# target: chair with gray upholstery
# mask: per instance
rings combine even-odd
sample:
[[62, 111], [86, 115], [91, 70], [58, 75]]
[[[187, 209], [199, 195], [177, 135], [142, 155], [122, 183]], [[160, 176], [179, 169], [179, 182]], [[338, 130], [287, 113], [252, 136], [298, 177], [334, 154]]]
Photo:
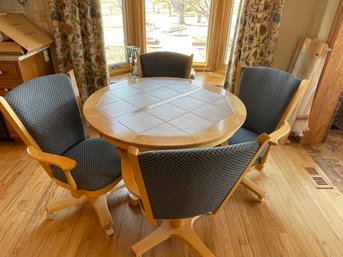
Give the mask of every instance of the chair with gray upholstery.
[[289, 133], [290, 127], [287, 121], [290, 117], [306, 90], [308, 84], [308, 80], [300, 80], [288, 73], [274, 68], [266, 67], [238, 67], [234, 89], [234, 93], [245, 105], [247, 112], [247, 118], [243, 125], [227, 142], [231, 145], [256, 140], [261, 133], [267, 133], [271, 138], [269, 145], [257, 161], [255, 167], [260, 170], [264, 167], [271, 145], [277, 144], [280, 138]]
[[88, 202], [92, 205], [100, 221], [101, 225], [108, 235], [113, 233], [113, 222], [107, 206], [106, 193], [113, 189], [121, 179], [121, 159], [114, 146], [101, 138], [88, 138], [84, 125], [78, 102], [78, 92], [67, 75], [57, 74], [37, 78], [24, 83], [7, 93], [4, 98], [0, 96], [0, 109], [27, 146], [28, 152], [33, 159], [38, 160], [52, 180], [58, 185], [70, 191], [72, 198], [66, 201], [58, 202], [47, 206], [48, 217], [52, 217], [54, 212], [71, 206]]
[[257, 141], [229, 146], [198, 149], [160, 150], [139, 153], [138, 149], [134, 147], [128, 148], [129, 157], [133, 170], [132, 178], [136, 183], [135, 191], [140, 201], [142, 211], [150, 224], [155, 224], [157, 220], [163, 220], [162, 225], [142, 240], [131, 247], [137, 256], [140, 256], [155, 246], [172, 237], [176, 237], [185, 241], [202, 256], [210, 257], [214, 255], [197, 236], [193, 229], [193, 224], [200, 215], [212, 212], [214, 215], [229, 198], [236, 189], [244, 175], [268, 142], [269, 138], [265, 133], [259, 137]]
[[148, 53], [136, 56], [137, 60], [137, 64], [139, 77], [168, 77], [189, 78], [192, 64], [193, 60], [193, 54], [190, 56], [178, 53], [164, 51], [166, 52], [156, 52]]

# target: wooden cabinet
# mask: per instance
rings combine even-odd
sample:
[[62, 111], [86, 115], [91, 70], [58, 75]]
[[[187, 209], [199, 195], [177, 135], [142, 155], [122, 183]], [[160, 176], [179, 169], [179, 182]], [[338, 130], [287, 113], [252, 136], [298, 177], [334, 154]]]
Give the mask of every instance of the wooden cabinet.
[[0, 65], [0, 79], [5, 81], [10, 80], [20, 80], [20, 74], [18, 70], [17, 71], [17, 67], [16, 63], [12, 62], [1, 62]]
[[[2, 56], [0, 54], [0, 96], [4, 96], [7, 92], [24, 82], [40, 76], [42, 76], [54, 73], [53, 67], [50, 54], [47, 49], [20, 56], [12, 56], [8, 55]], [[11, 126], [5, 121], [7, 129], [11, 138], [17, 138], [19, 137], [15, 132]]]

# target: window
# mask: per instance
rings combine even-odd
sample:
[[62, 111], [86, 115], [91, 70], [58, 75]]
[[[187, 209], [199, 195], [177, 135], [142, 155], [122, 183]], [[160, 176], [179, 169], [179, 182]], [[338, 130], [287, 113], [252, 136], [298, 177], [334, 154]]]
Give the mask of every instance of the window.
[[161, 51], [173, 51], [189, 55], [193, 53], [194, 57], [193, 61], [204, 63], [206, 62], [206, 56], [209, 20], [211, 1], [209, 0], [191, 1], [177, 1], [173, 0], [159, 1], [147, 0], [145, 4], [146, 30], [146, 52]]
[[100, 2], [101, 6], [104, 34], [105, 47], [106, 59], [109, 66], [119, 65], [126, 62], [125, 49], [125, 33], [123, 17], [123, 4], [122, 0], [101, 0]]
[[194, 53], [193, 66], [196, 70], [209, 71], [214, 71], [220, 69], [224, 69], [229, 55], [234, 27], [236, 23], [240, 0], [230, 0], [226, 1], [218, 0], [144, 0], [139, 1], [135, 0], [100, 0], [102, 8], [106, 54], [107, 60], [111, 68], [109, 73], [114, 74], [123, 67], [128, 67], [125, 52], [125, 45], [134, 45], [141, 48], [141, 53], [157, 51], [171, 51], [178, 52], [189, 55]]

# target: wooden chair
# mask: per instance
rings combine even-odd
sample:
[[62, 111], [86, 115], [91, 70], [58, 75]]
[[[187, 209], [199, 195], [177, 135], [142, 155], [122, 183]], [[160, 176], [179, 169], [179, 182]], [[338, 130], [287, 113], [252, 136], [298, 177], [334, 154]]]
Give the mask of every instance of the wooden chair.
[[153, 52], [140, 55], [138, 53], [136, 54], [138, 73], [139, 77], [168, 77], [189, 78], [191, 70], [193, 59], [193, 54], [189, 56], [183, 54], [172, 52]]
[[114, 146], [101, 138], [87, 138], [87, 135], [78, 103], [79, 99], [78, 90], [76, 86], [72, 84], [68, 76], [63, 74], [57, 74], [37, 78], [24, 83], [7, 93], [4, 97], [0, 97], [0, 110], [25, 143], [30, 156], [41, 164], [49, 176], [57, 185], [69, 190], [72, 196], [70, 200], [53, 203], [47, 206], [48, 218], [52, 218], [54, 212], [76, 205], [88, 202], [92, 205], [100, 221], [102, 227], [108, 235], [113, 234], [113, 221], [107, 206], [106, 193], [112, 190], [121, 180], [121, 159]]
[[142, 240], [132, 246], [135, 256], [140, 256], [155, 246], [172, 237], [176, 237], [187, 242], [192, 247], [202, 256], [211, 257], [215, 256], [204, 244], [193, 230], [193, 224], [200, 215], [210, 212], [215, 214], [234, 192], [248, 169], [254, 162], [268, 142], [269, 138], [266, 134], [259, 136], [258, 141], [222, 147], [172, 150], [159, 150], [140, 153], [136, 147], [129, 147], [128, 152], [133, 171], [130, 180], [135, 181], [137, 190], [136, 195], [139, 199], [142, 211], [150, 224], [155, 224], [157, 220], [162, 220], [162, 225]]
[[288, 120], [300, 101], [308, 86], [309, 80], [299, 80], [288, 73], [274, 68], [264, 67], [243, 67], [239, 66], [236, 74], [236, 78], [234, 88], [234, 94], [239, 97], [246, 107], [247, 111], [247, 119], [243, 125], [228, 141], [229, 145], [255, 140], [262, 133], [267, 133], [270, 137], [269, 145], [258, 159], [254, 166], [261, 171], [265, 165], [271, 146], [278, 144], [279, 139], [285, 136], [289, 133], [290, 127]]

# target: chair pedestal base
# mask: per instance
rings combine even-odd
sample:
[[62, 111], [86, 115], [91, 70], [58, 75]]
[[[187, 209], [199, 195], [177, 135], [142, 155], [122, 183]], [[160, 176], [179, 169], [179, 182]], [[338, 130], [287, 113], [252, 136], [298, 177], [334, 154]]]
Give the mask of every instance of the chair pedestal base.
[[88, 198], [88, 202], [91, 204], [97, 215], [99, 219], [101, 226], [105, 231], [107, 235], [112, 235], [114, 232], [112, 227], [113, 225], [113, 221], [110, 213], [108, 208], [106, 194], [100, 196], [96, 198]]
[[[113, 221], [107, 205], [107, 197], [106, 199], [107, 194], [104, 194], [97, 197], [88, 197], [83, 195], [79, 198], [75, 198], [73, 197], [66, 200], [59, 201], [54, 203], [49, 204], [46, 206], [48, 219], [53, 219], [54, 213], [63, 209], [78, 205], [83, 204], [87, 202], [91, 204], [97, 215], [99, 219], [101, 226], [105, 231], [108, 236], [113, 235], [114, 231], [112, 227], [113, 225]], [[119, 186], [115, 187], [110, 191], [112, 192], [117, 191], [125, 187], [124, 185]]]
[[257, 197], [257, 200], [261, 202], [265, 198], [266, 194], [266, 192], [265, 192], [256, 184], [246, 176], [242, 179], [241, 184], [244, 186], [249, 190], [254, 193]]
[[87, 198], [86, 196], [82, 196], [79, 198], [70, 198], [66, 200], [63, 200], [56, 202], [48, 204], [46, 208], [48, 214], [52, 214], [63, 209], [65, 209], [74, 206], [86, 203], [87, 202]]
[[161, 243], [173, 237], [179, 238], [189, 244], [200, 256], [207, 257], [216, 257], [205, 245], [196, 234], [193, 229], [193, 224], [198, 217], [193, 218], [169, 221], [163, 221], [162, 225], [146, 237], [137, 243], [132, 246], [132, 250], [133, 250], [137, 257], [141, 256], [152, 248]]

